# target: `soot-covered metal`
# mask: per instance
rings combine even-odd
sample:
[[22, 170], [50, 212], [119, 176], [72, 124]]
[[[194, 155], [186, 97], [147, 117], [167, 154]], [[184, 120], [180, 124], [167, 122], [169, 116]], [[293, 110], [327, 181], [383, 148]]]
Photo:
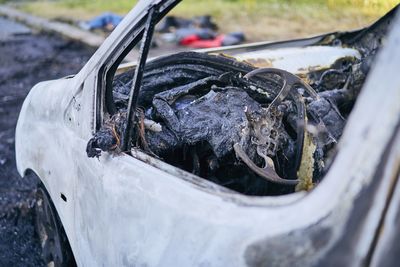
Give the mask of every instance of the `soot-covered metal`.
[[[291, 193], [297, 190], [309, 190], [320, 181], [327, 170], [337, 142], [341, 135], [350, 112], [372, 63], [374, 56], [381, 45], [388, 23], [385, 18], [366, 30], [352, 34], [339, 34], [318, 45], [338, 45], [358, 49], [362, 58], [349, 58], [339, 60], [327, 69], [309, 72], [302, 78], [280, 69], [258, 69], [250, 64], [222, 55], [210, 55], [192, 52], [185, 52], [156, 59], [146, 65], [138, 101], [140, 106], [136, 112], [132, 142], [133, 146], [168, 163], [241, 193], [251, 195], [275, 195]], [[133, 74], [131, 70], [114, 77], [113, 96], [116, 110], [88, 143], [87, 152], [89, 157], [99, 157], [101, 150], [118, 154], [122, 135], [126, 121], [126, 111]]]

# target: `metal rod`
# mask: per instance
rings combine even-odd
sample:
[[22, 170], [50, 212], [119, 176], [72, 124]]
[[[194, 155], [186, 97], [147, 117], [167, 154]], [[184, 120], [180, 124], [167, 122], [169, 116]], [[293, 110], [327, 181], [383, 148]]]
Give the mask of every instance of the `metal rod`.
[[148, 54], [151, 43], [153, 33], [156, 19], [156, 7], [152, 7], [149, 12], [145, 27], [143, 36], [140, 48], [140, 52], [138, 61], [138, 65], [136, 67], [132, 83], [132, 87], [130, 91], [127, 113], [127, 119], [126, 126], [122, 140], [121, 146], [121, 151], [129, 151], [131, 146], [130, 142], [133, 129], [132, 130], [132, 125], [135, 115], [139, 92], [140, 90], [143, 74], [144, 69]]

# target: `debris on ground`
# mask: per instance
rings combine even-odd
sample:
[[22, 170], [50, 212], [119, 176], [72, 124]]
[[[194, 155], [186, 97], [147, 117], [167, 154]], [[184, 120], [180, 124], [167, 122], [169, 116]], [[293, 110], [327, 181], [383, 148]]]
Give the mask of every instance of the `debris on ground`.
[[196, 16], [190, 19], [169, 15], [162, 19], [162, 21], [157, 25], [156, 30], [161, 33], [168, 33], [173, 31], [177, 29], [191, 28], [208, 29], [212, 31], [217, 31], [219, 26], [215, 23], [210, 15]]
[[92, 30], [98, 30], [96, 29], [102, 30], [107, 32], [111, 32], [122, 20], [123, 18], [124, 17], [110, 12], [106, 12], [90, 20], [86, 21], [80, 21], [78, 24], [79, 27], [85, 30], [91, 31]]
[[218, 25], [213, 21], [211, 16], [206, 15], [204, 16], [198, 16], [191, 19], [187, 19], [173, 16], [168, 16], [162, 20], [160, 24], [156, 29], [162, 40], [170, 42], [175, 42], [180, 45], [195, 48], [208, 48], [232, 45], [239, 44], [245, 41], [245, 35], [241, 32], [234, 32], [226, 34], [218, 33]]
[[[168, 16], [161, 21], [156, 28], [156, 38], [153, 40], [152, 44], [156, 46], [160, 43], [165, 42], [193, 48], [209, 48], [239, 44], [245, 41], [245, 34], [241, 32], [234, 32], [225, 34], [219, 33], [217, 24], [213, 21], [211, 16], [206, 15], [204, 16], [197, 16], [189, 19], [173, 16]], [[94, 31], [99, 30], [109, 34], [122, 20], [123, 16], [109, 12], [106, 12], [88, 21], [81, 21], [76, 24], [82, 29], [89, 31]]]

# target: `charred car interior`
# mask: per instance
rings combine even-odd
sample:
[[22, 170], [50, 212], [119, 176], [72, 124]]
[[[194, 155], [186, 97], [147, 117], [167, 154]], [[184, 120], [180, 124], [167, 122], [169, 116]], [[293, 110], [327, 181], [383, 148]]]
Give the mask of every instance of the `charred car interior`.
[[99, 157], [102, 151], [110, 153], [117, 157], [119, 153], [130, 153], [131, 149], [138, 150], [174, 166], [242, 194], [260, 196], [281, 195], [303, 190], [309, 191], [322, 180], [336, 154], [336, 145], [340, 139], [348, 117], [364, 83], [377, 52], [385, 42], [385, 35], [393, 17], [394, 10], [369, 27], [359, 31], [323, 35], [306, 46], [300, 42], [282, 42], [281, 47], [264, 47], [271, 53], [298, 47], [300, 53], [287, 57], [301, 56], [306, 49], [335, 49], [339, 54], [329, 66], [310, 66], [293, 71], [289, 68], [275, 67], [274, 60], [257, 58], [244, 54], [213, 54], [194, 52], [183, 52], [154, 59], [145, 64], [154, 25], [160, 16], [155, 5], [148, 17], [142, 34], [141, 53], [136, 67], [115, 75], [109, 75], [104, 100], [106, 108], [103, 121], [87, 144], [87, 156]]

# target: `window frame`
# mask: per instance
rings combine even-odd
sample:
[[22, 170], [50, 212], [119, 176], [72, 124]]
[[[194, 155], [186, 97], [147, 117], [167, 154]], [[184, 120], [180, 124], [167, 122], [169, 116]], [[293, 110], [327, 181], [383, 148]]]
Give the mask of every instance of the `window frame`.
[[[157, 3], [149, 4], [146, 9], [146, 13], [136, 24], [132, 25], [119, 43], [105, 58], [102, 65], [97, 69], [97, 79], [95, 82], [97, 88], [95, 98], [95, 130], [98, 131], [104, 123], [104, 117], [106, 114], [113, 115], [116, 111], [114, 104], [112, 90], [112, 82], [118, 68], [126, 56], [142, 39], [145, 28], [145, 25], [149, 15], [150, 10], [154, 8], [158, 11], [155, 18], [155, 24], [159, 22], [172, 9], [182, 1], [180, 0], [171, 0], [169, 1], [161, 1]], [[136, 64], [133, 67], [135, 68]]]

